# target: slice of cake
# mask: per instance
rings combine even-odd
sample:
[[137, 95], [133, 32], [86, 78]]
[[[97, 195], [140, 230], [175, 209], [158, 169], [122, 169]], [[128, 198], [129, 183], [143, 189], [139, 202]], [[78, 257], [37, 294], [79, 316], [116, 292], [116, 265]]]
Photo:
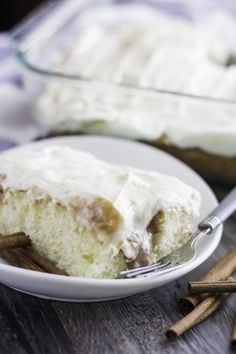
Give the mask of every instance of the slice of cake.
[[41, 254], [55, 262], [57, 266], [66, 271], [69, 275], [94, 278], [116, 278], [120, 270], [141, 265], [150, 264], [185, 244], [191, 235], [193, 218], [198, 216], [200, 203], [199, 193], [176, 178], [153, 172], [136, 169], [131, 167], [117, 166], [96, 159], [93, 155], [65, 146], [53, 146], [34, 150], [23, 151], [15, 150], [0, 155], [0, 233], [8, 234], [20, 231], [30, 235], [33, 247]]

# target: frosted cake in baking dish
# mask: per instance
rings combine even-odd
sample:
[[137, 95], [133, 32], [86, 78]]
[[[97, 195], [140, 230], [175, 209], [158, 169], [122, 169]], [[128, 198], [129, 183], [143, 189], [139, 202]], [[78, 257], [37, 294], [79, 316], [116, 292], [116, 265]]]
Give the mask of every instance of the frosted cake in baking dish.
[[91, 154], [64, 146], [56, 146], [24, 151], [11, 151], [0, 155], [0, 233], [5, 234], [21, 231], [30, 236], [34, 248], [41, 254], [49, 258], [70, 275], [95, 278], [116, 278], [120, 270], [139, 265], [150, 264], [186, 243], [192, 232], [192, 220], [199, 215], [200, 199], [199, 193], [176, 178], [149, 171], [141, 170], [130, 167], [112, 165], [97, 159]]
[[181, 158], [198, 170], [204, 176], [235, 183], [236, 177], [236, 105], [207, 100], [199, 100], [183, 97], [154, 93], [149, 90], [155, 89], [186, 94], [236, 101], [236, 49], [234, 39], [236, 35], [236, 26], [234, 18], [229, 13], [216, 13], [197, 23], [192, 22], [186, 18], [175, 16], [140, 5], [125, 5], [114, 8], [107, 6], [89, 12], [80, 18], [79, 34], [68, 40], [68, 46], [55, 63], [55, 71], [68, 75], [133, 87], [139, 87], [148, 90], [124, 91], [105, 86], [88, 84], [78, 85], [75, 80], [69, 84], [55, 81], [48, 85], [36, 104], [36, 114], [41, 123], [51, 131], [62, 132], [76, 132], [99, 133], [143, 140], [164, 149]]

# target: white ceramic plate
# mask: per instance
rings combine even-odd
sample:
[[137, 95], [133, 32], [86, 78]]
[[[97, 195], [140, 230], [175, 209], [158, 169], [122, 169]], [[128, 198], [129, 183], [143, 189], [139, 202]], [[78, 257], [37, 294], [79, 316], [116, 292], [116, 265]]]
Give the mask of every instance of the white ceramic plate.
[[[4, 264], [4, 262], [0, 260], [0, 282], [8, 286], [23, 292], [31, 294], [39, 297], [64, 301], [85, 302], [100, 301], [124, 297], [164, 285], [186, 274], [201, 264], [213, 253], [220, 241], [222, 233], [222, 226], [214, 234], [202, 239], [197, 257], [193, 261], [179, 269], [171, 273], [148, 279], [119, 279], [106, 280], [88, 279], [47, 274], [33, 271], [26, 270]], [[41, 146], [62, 144], [71, 146], [83, 150], [92, 152], [98, 157], [112, 163], [124, 165], [129, 165], [144, 169], [154, 170], [164, 173], [176, 176], [195, 188], [200, 192], [203, 200], [201, 211], [201, 219], [205, 216], [217, 205], [217, 201], [212, 191], [204, 181], [192, 170], [181, 162], [167, 154], [159, 150], [140, 143], [112, 138], [92, 136], [79, 136], [75, 137], [55, 138], [18, 147], [12, 150], [21, 149], [22, 153], [26, 149], [36, 149]]]

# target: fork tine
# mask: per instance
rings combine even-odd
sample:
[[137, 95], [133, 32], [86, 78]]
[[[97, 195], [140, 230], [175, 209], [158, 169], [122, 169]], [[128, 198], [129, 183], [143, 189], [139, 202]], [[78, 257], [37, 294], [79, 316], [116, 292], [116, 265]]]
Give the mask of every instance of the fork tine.
[[123, 271], [120, 272], [120, 275], [125, 275], [133, 273], [137, 273], [135, 272], [140, 271], [144, 269], [144, 268], [146, 269], [150, 269], [154, 267], [154, 266], [158, 266], [164, 263], [160, 262], [157, 262], [157, 263], [149, 265], [144, 267], [142, 266], [143, 267], [139, 267], [132, 269], [130, 269]]
[[134, 271], [131, 273], [126, 273], [126, 277], [130, 278], [139, 276], [140, 275], [147, 274], [151, 272], [153, 272], [166, 267], [170, 265], [172, 263], [170, 262], [166, 263], [162, 263], [159, 265], [155, 265], [149, 266], [148, 270], [146, 267], [141, 268], [140, 270]]
[[149, 278], [157, 276], [171, 272], [179, 268], [184, 264], [187, 264], [184, 262], [180, 262], [177, 264], [173, 264], [175, 265], [169, 264], [167, 268], [163, 269], [158, 269], [153, 271], [147, 272], [143, 274], [137, 275], [136, 278]]

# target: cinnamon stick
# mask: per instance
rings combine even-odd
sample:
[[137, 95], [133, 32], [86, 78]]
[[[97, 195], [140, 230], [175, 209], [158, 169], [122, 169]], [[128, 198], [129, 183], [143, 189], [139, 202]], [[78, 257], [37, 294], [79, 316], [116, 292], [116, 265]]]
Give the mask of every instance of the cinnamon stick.
[[0, 251], [0, 257], [5, 261], [11, 265], [15, 266], [19, 266], [19, 264], [18, 264], [16, 259], [13, 254], [9, 251], [5, 250], [6, 251]]
[[5, 261], [14, 266], [23, 267], [21, 268], [27, 269], [61, 275], [68, 275], [66, 272], [56, 267], [54, 263], [49, 260], [45, 257], [43, 257], [34, 250], [33, 249], [25, 248], [31, 245], [31, 241], [29, 237], [22, 232], [18, 232], [5, 236], [0, 233], [0, 255]]
[[235, 320], [233, 328], [233, 330], [230, 343], [231, 345], [232, 351], [233, 349], [236, 353], [236, 320]]
[[173, 339], [181, 335], [194, 326], [205, 320], [207, 318], [217, 310], [225, 298], [229, 296], [229, 294], [219, 294], [217, 295], [208, 297], [197, 306], [196, 306], [194, 310], [169, 328], [166, 333], [167, 338]]
[[18, 234], [13, 234], [5, 236], [0, 238], [0, 250], [12, 249], [24, 247], [31, 245], [31, 241], [29, 237], [29, 236], [26, 235], [21, 233], [16, 233]]
[[68, 276], [68, 274], [64, 271], [58, 268], [53, 262], [42, 256], [34, 250], [32, 249], [24, 249], [21, 251], [23, 255], [30, 259], [47, 272], [50, 273], [61, 275], [65, 275]]
[[25, 235], [25, 233], [23, 232], [15, 232], [17, 233], [7, 234], [9, 235], [4, 235], [0, 233], [0, 236], [3, 237], [12, 237]]
[[190, 281], [188, 287], [189, 291], [193, 294], [210, 293], [223, 293], [236, 292], [236, 281], [230, 280], [226, 281], [220, 281], [210, 282], [194, 281]]
[[[233, 250], [228, 253], [214, 266], [199, 280], [204, 281], [217, 281], [224, 280], [234, 272], [236, 268], [236, 250]], [[201, 295], [195, 295], [188, 293], [182, 297], [179, 302], [180, 311], [184, 314], [188, 313], [194, 309], [200, 302], [208, 296], [207, 294]]]
[[29, 257], [25, 257], [20, 250], [16, 249], [18, 250], [5, 250], [0, 252], [0, 257], [5, 260], [5, 261], [11, 265], [18, 267], [25, 268], [23, 269], [33, 270], [37, 271], [44, 272], [44, 270], [32, 261]]

